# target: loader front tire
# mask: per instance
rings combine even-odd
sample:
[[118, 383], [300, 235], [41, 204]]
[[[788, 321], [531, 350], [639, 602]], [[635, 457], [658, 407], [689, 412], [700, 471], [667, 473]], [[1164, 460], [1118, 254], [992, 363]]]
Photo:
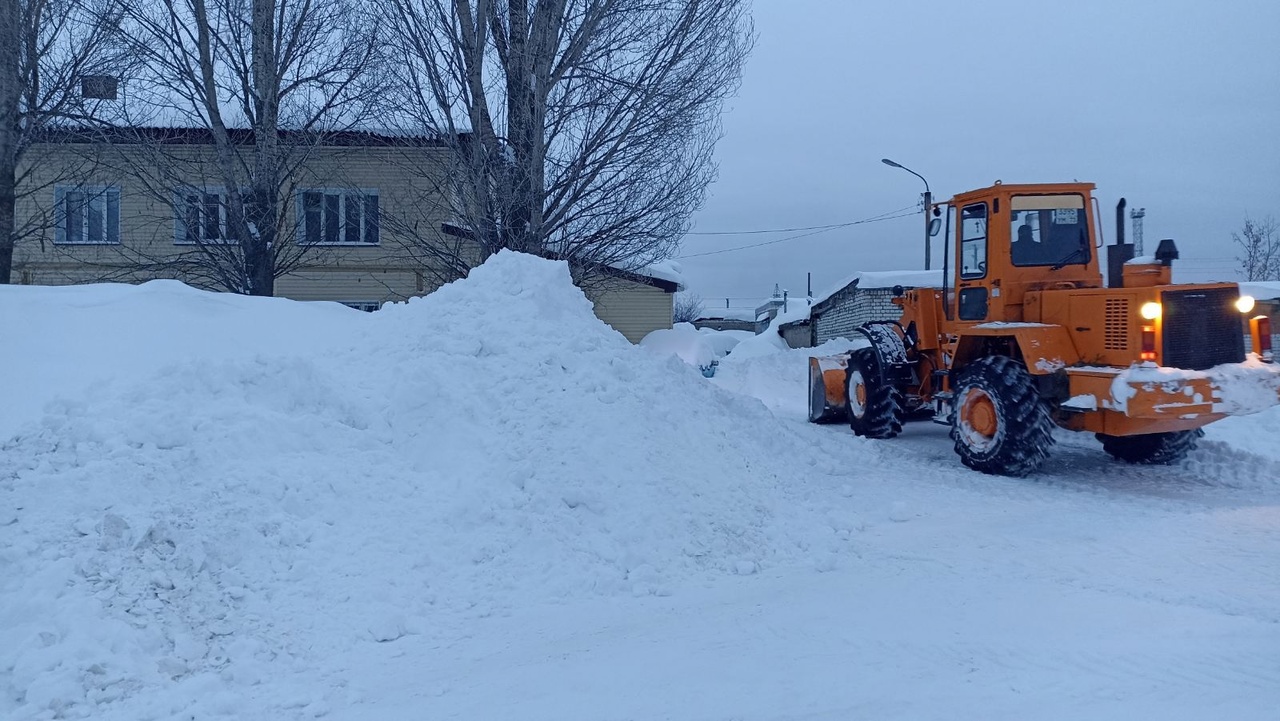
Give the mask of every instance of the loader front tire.
[[1125, 436], [1114, 436], [1103, 434], [1096, 434], [1106, 453], [1117, 459], [1131, 464], [1160, 465], [1172, 464], [1181, 461], [1195, 448], [1198, 441], [1204, 434], [1202, 429], [1195, 430]]
[[1048, 406], [1040, 397], [1032, 378], [1022, 363], [1006, 356], [993, 356], [976, 360], [959, 371], [954, 387], [951, 427], [955, 450], [964, 465], [984, 473], [1011, 476], [1025, 476], [1037, 470], [1048, 456], [1054, 441], [1052, 433], [1054, 425]]
[[863, 348], [852, 352], [847, 368], [846, 383], [848, 415], [850, 426], [856, 435], [874, 439], [884, 439], [893, 438], [901, 432], [903, 417], [901, 391], [882, 380], [879, 357], [873, 348]]

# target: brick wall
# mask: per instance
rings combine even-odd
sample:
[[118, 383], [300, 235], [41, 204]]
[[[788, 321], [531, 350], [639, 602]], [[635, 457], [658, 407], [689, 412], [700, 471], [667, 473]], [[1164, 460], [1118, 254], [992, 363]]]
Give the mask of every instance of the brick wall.
[[857, 327], [869, 321], [878, 320], [897, 320], [901, 315], [901, 309], [892, 303], [893, 294], [890, 289], [873, 288], [863, 289], [854, 287], [842, 290], [824, 303], [826, 307], [812, 315], [814, 342], [819, 345], [834, 338], [853, 338]]

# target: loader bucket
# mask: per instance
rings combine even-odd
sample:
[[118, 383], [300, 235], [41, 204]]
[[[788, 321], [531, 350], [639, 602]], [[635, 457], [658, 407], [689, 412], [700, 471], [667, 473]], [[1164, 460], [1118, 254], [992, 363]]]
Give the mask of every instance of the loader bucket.
[[809, 421], [815, 423], [829, 423], [846, 422], [847, 416], [846, 380], [848, 355], [824, 357], [810, 357], [809, 362]]

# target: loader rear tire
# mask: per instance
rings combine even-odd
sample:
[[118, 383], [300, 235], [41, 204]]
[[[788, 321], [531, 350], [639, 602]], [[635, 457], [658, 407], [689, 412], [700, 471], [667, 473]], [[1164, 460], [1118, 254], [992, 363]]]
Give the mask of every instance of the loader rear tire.
[[1048, 456], [1054, 441], [1052, 433], [1054, 426], [1048, 405], [1041, 399], [1035, 384], [1023, 364], [1009, 357], [993, 356], [976, 360], [959, 371], [954, 387], [954, 398], [951, 419], [951, 434], [956, 452], [964, 465], [984, 473], [1011, 476], [1025, 476], [1037, 470]]
[[1114, 436], [1103, 434], [1096, 434], [1106, 453], [1117, 459], [1131, 464], [1160, 465], [1172, 464], [1181, 461], [1195, 448], [1198, 441], [1204, 434], [1202, 429], [1185, 431], [1137, 435], [1129, 436]]
[[852, 352], [847, 368], [846, 383], [848, 418], [851, 427], [856, 435], [874, 439], [886, 439], [896, 437], [902, 430], [903, 415], [901, 392], [891, 384], [885, 383], [882, 379], [879, 357], [873, 348], [863, 348]]

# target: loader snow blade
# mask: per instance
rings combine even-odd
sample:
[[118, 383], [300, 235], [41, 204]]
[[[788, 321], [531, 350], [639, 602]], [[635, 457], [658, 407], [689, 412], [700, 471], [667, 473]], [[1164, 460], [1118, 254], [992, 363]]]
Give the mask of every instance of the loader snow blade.
[[847, 422], [846, 372], [849, 357], [848, 353], [834, 356], [809, 358], [809, 421], [815, 423], [834, 423]]
[[1096, 417], [1098, 421], [1082, 419], [1067, 426], [1118, 435], [1179, 431], [1198, 428], [1225, 417], [1256, 413], [1280, 404], [1280, 365], [1262, 362], [1255, 357], [1242, 363], [1225, 364], [1203, 371], [1197, 371], [1160, 367], [1150, 364], [1125, 369], [1090, 367], [1067, 368], [1072, 396], [1063, 408], [1098, 412], [1082, 414]]

